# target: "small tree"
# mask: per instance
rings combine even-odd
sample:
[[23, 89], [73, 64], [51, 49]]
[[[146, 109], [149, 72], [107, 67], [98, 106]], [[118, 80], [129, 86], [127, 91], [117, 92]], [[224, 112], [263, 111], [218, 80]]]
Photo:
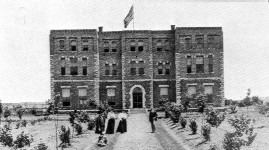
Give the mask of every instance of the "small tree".
[[1, 121], [3, 110], [3, 108], [1, 100], [0, 101], [0, 124], [1, 126]]
[[23, 108], [19, 108], [17, 111], [17, 114], [20, 120], [22, 119], [22, 116], [25, 111]]
[[4, 118], [6, 118], [6, 119], [11, 115], [11, 111], [6, 107], [5, 106], [4, 113]]
[[62, 125], [61, 127], [60, 136], [61, 143], [60, 146], [63, 147], [70, 146], [71, 145], [70, 142], [70, 128], [67, 129], [66, 127]]
[[32, 136], [28, 134], [24, 134], [24, 131], [22, 131], [21, 134], [18, 135], [16, 141], [15, 139], [14, 144], [15, 148], [21, 148], [28, 145], [29, 147], [30, 145], [33, 141], [33, 140]]

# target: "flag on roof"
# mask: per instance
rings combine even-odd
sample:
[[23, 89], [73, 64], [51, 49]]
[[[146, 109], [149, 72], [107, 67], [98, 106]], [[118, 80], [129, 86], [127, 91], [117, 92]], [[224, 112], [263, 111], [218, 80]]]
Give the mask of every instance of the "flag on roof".
[[124, 26], [126, 29], [128, 25], [134, 17], [134, 15], [133, 6], [132, 6], [128, 14], [124, 20]]

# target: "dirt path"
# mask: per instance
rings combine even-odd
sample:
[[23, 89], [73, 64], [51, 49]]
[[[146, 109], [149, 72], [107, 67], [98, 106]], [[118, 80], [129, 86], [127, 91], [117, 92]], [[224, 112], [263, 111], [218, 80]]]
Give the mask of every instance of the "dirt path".
[[184, 149], [167, 131], [161, 124], [161, 120], [157, 123], [156, 124], [157, 131], [155, 133], [151, 133], [151, 127], [146, 113], [143, 113], [139, 114], [131, 114], [127, 121], [127, 133], [121, 134], [117, 137], [117, 139], [113, 145], [113, 149], [111, 146], [110, 149], [117, 150], [184, 150]]

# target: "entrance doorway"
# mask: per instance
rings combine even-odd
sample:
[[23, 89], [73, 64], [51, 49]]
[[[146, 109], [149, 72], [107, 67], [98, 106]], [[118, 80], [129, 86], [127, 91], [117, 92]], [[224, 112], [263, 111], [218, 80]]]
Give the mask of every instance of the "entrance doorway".
[[133, 93], [133, 108], [143, 108], [142, 93]]

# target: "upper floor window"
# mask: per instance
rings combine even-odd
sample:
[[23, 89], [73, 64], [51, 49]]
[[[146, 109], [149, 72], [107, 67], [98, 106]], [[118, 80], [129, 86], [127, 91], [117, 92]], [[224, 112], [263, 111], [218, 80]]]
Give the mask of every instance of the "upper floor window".
[[78, 67], [76, 66], [71, 66], [70, 69], [70, 75], [78, 75]]
[[83, 46], [83, 48], [82, 46], [83, 51], [88, 51], [89, 49], [89, 41], [87, 40], [83, 40], [82, 42]]
[[187, 56], [187, 73], [192, 73], [192, 65], [191, 56]]
[[138, 51], [141, 51], [139, 52], [143, 51], [143, 46], [139, 46], [138, 49]]
[[130, 51], [135, 51], [136, 49], [136, 47], [135, 46], [131, 46], [130, 49]]
[[113, 47], [112, 52], [117, 52], [117, 50], [118, 49], [114, 48]]
[[59, 43], [60, 46], [59, 46], [61, 50], [64, 50], [65, 46], [65, 41], [64, 40], [60, 40]]
[[160, 40], [158, 40], [156, 44], [156, 50], [158, 51], [162, 51], [162, 41]]
[[66, 75], [66, 71], [65, 67], [61, 67], [61, 75]]
[[74, 57], [70, 57], [70, 62], [73, 63], [77, 63], [78, 59]]
[[139, 68], [139, 75], [143, 75], [144, 73], [144, 68]]
[[117, 68], [116, 64], [112, 64], [112, 75], [117, 75]]
[[210, 55], [208, 57], [208, 72], [212, 73], [213, 71], [213, 57], [214, 56]]
[[105, 75], [110, 75], [110, 71], [109, 64], [105, 64]]
[[109, 47], [109, 42], [108, 41], [104, 41], [103, 46], [104, 47]]
[[111, 52], [117, 52], [117, 42], [116, 41], [112, 41], [111, 45], [112, 43], [112, 48]]
[[104, 48], [104, 52], [109, 52], [109, 48]]
[[202, 56], [197, 56], [196, 59], [196, 73], [204, 73], [204, 57]]
[[165, 51], [169, 51], [170, 45], [169, 40], [165, 40], [165, 45], [164, 43], [165, 47], [164, 46], [165, 50]]
[[72, 40], [71, 43], [71, 51], [77, 51], [77, 41], [76, 40]]
[[131, 68], [130, 71], [131, 76], [132, 75], [136, 75], [136, 68]]
[[165, 72], [166, 70], [165, 74], [167, 75], [170, 75], [170, 69], [166, 68]]
[[203, 35], [198, 35], [197, 34], [196, 39], [197, 48], [203, 48], [204, 40]]
[[82, 67], [83, 71], [83, 75], [87, 75], [87, 66], [84, 66]]

